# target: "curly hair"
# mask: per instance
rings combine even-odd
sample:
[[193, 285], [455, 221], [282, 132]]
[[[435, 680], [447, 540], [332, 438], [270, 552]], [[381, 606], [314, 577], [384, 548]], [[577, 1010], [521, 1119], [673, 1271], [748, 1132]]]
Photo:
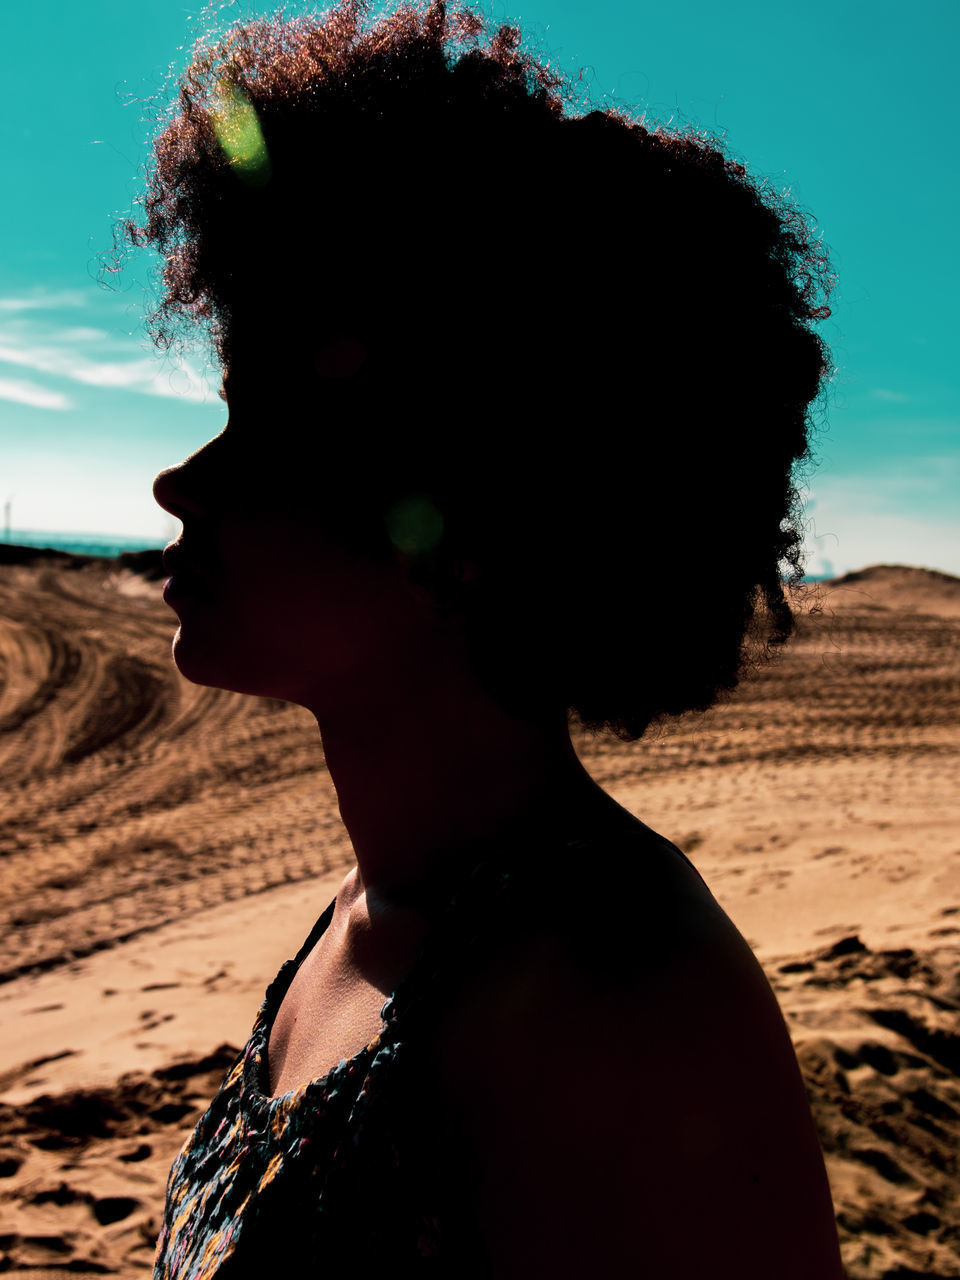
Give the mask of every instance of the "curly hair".
[[[158, 342], [171, 342], [183, 320], [206, 325], [225, 370], [297, 359], [351, 413], [352, 443], [316, 427], [311, 447], [347, 453], [340, 519], [357, 539], [409, 555], [412, 570], [466, 616], [477, 664], [507, 703], [525, 709], [565, 705], [587, 725], [634, 739], [660, 717], [706, 707], [736, 683], [746, 663], [787, 638], [793, 624], [783, 582], [799, 578], [801, 535], [795, 469], [808, 452], [810, 409], [828, 369], [827, 353], [812, 324], [828, 315], [829, 264], [805, 216], [703, 134], [651, 126], [613, 110], [580, 110], [565, 79], [522, 46], [519, 32], [438, 0], [369, 21], [360, 0], [345, 0], [325, 16], [249, 22], [197, 51], [180, 84], [177, 108], [157, 139], [142, 223], [130, 232], [162, 254], [165, 296], [153, 319]], [[470, 582], [459, 582], [451, 567], [467, 558], [480, 567]]]

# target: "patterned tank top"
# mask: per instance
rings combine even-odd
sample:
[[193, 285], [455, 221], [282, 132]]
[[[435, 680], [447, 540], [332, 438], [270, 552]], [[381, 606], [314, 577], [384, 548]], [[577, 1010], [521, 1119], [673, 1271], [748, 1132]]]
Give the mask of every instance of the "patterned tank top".
[[436, 1014], [457, 997], [457, 989], [481, 961], [484, 939], [523, 929], [530, 898], [541, 876], [582, 875], [585, 862], [609, 852], [609, 841], [570, 841], [537, 859], [487, 861], [472, 869], [431, 931], [412, 970], [383, 1007], [381, 1034], [351, 1059], [341, 1061], [323, 1077], [276, 1098], [269, 1095], [267, 1047], [274, 1018], [297, 969], [331, 921], [334, 903], [326, 909], [296, 957], [286, 962], [267, 991], [248, 1042], [171, 1168], [153, 1280], [261, 1280], [272, 1271], [294, 1277], [346, 1274], [353, 1278], [393, 1273], [469, 1278], [489, 1275], [481, 1237], [471, 1214], [467, 1180], [455, 1142], [431, 1110], [429, 1075], [417, 1053]]

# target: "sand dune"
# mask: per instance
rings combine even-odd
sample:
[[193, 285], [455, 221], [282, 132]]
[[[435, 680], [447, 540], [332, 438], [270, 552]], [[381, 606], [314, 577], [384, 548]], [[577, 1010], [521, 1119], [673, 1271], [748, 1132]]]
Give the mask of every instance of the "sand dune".
[[[133, 1276], [149, 1269], [166, 1168], [236, 1045], [244, 1041], [263, 988], [329, 898], [350, 857], [312, 721], [297, 708], [190, 686], [168, 661], [172, 617], [158, 598], [149, 560], [122, 564], [3, 551], [0, 561], [0, 857], [5, 872], [0, 890], [0, 1268], [51, 1277], [83, 1269]], [[927, 571], [882, 565], [826, 585], [807, 601], [798, 634], [784, 655], [713, 712], [665, 727], [652, 741], [630, 746], [583, 737], [579, 745], [589, 768], [626, 806], [685, 848], [757, 951], [788, 1016], [825, 1148], [850, 1277], [960, 1277], [960, 580]]]
[[349, 859], [312, 719], [299, 709], [190, 685], [179, 677], [169, 659], [172, 616], [156, 594], [131, 591], [130, 572], [107, 571], [93, 562], [66, 566], [0, 566], [0, 789], [4, 818], [0, 849], [6, 867], [0, 906], [7, 927], [0, 937], [0, 978], [57, 965], [206, 906], [321, 873]]

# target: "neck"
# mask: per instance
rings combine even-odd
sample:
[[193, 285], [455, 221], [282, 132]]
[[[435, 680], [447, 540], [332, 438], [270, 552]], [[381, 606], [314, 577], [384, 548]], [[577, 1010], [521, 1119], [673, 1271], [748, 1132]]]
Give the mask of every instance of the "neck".
[[447, 890], [459, 870], [499, 840], [521, 837], [528, 826], [532, 837], [573, 832], [593, 815], [616, 807], [582, 768], [571, 743], [564, 715], [551, 724], [535, 723], [508, 713], [474, 683], [441, 678], [433, 671], [429, 684], [420, 683], [412, 697], [407, 682], [395, 682], [391, 692], [368, 700], [366, 714], [342, 714], [315, 708], [328, 767], [338, 795], [340, 811], [352, 841], [363, 886], [386, 900], [427, 907]]

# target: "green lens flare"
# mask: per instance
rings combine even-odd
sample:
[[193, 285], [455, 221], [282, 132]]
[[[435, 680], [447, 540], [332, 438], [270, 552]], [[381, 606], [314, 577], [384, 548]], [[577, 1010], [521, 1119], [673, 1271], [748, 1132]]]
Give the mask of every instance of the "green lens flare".
[[211, 113], [213, 129], [218, 143], [232, 170], [246, 183], [253, 186], [263, 186], [269, 181], [271, 174], [271, 162], [255, 108], [240, 88], [234, 85], [222, 85], [219, 90], [216, 104]]
[[385, 516], [386, 531], [391, 542], [396, 549], [407, 554], [423, 553], [434, 549], [441, 541], [444, 525], [443, 516], [429, 497], [422, 495], [411, 495], [401, 499], [390, 507]]

